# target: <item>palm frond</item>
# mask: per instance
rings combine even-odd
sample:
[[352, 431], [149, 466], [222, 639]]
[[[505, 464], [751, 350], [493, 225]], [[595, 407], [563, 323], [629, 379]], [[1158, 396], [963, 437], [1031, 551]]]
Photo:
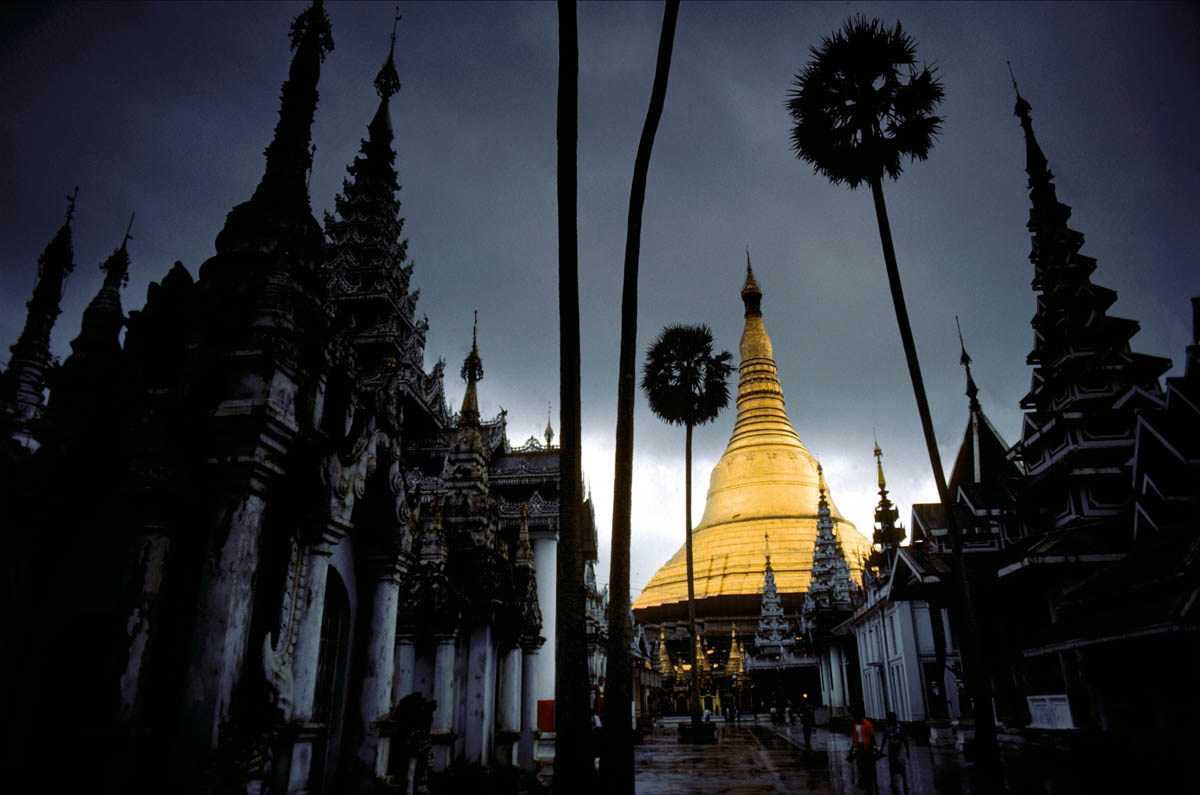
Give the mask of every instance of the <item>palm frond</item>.
[[794, 79], [786, 105], [794, 121], [790, 140], [798, 157], [813, 166], [815, 172], [838, 184], [844, 183], [852, 188], [885, 174], [894, 179], [900, 175], [905, 160], [925, 160], [943, 121], [932, 113], [944, 95], [935, 67], [916, 66], [916, 42], [903, 31], [899, 20], [892, 29], [879, 20], [857, 15], [809, 49], [813, 59]]
[[669, 424], [698, 426], [714, 419], [729, 402], [728, 378], [733, 369], [732, 356], [728, 351], [714, 353], [711, 329], [702, 324], [697, 326], [677, 325], [667, 326], [659, 334], [648, 349], [643, 367], [642, 388], [647, 396], [652, 412]]

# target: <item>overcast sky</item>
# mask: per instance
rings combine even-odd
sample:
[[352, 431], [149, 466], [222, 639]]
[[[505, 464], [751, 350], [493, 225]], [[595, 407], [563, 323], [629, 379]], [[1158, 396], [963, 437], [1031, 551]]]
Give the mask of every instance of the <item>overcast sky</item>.
[[[1098, 266], [1092, 280], [1121, 294], [1111, 313], [1141, 321], [1134, 349], [1180, 362], [1191, 332], [1188, 299], [1200, 293], [1200, 149], [1195, 143], [1200, 92], [1200, 14], [1195, 6], [1151, 3], [762, 4], [683, 3], [665, 108], [650, 168], [641, 257], [639, 351], [664, 324], [707, 322], [721, 348], [737, 352], [746, 245], [750, 247], [792, 423], [823, 466], [843, 514], [869, 533], [874, 502], [873, 432], [883, 449], [890, 487], [907, 524], [909, 504], [936, 498], [886, 283], [869, 191], [830, 186], [790, 152], [786, 93], [814, 43], [856, 11], [902, 23], [945, 82], [944, 130], [930, 156], [885, 188], [904, 286], [944, 460], [951, 465], [968, 415], [953, 317], [959, 314], [985, 411], [1010, 444], [1020, 435], [1019, 398], [1027, 391], [1034, 308], [1023, 142], [1006, 61], [1011, 60], [1059, 191]], [[0, 9], [0, 269], [0, 363], [20, 333], [38, 256], [62, 220], [67, 192], [80, 185], [74, 233], [77, 269], [68, 284], [52, 347], [63, 356], [102, 277], [97, 265], [119, 244], [131, 212], [137, 212], [125, 309], [141, 307], [149, 280], [159, 280], [178, 258], [196, 275], [231, 207], [249, 198], [261, 175], [289, 58], [287, 28], [304, 3], [87, 3], [7, 5]], [[419, 312], [430, 318], [426, 364], [448, 360], [447, 391], [456, 410], [464, 385], [454, 376], [470, 345], [472, 310], [479, 310], [479, 345], [487, 373], [478, 393], [485, 416], [505, 408], [514, 445], [545, 427], [548, 400], [558, 429], [555, 133], [557, 22], [554, 4], [403, 3], [396, 58], [403, 88], [391, 104]], [[608, 3], [580, 5], [580, 238], [584, 467], [596, 499], [601, 549], [599, 579], [607, 581], [620, 286], [630, 177], [653, 75], [662, 5]], [[327, 3], [335, 44], [322, 69], [311, 194], [315, 215], [329, 209], [378, 102], [371, 81], [386, 55], [393, 3]], [[658, 423], [638, 396], [632, 579], [634, 596], [683, 539], [683, 431]], [[709, 471], [725, 446], [735, 416], [732, 408], [696, 434], [694, 516], [702, 511]]]

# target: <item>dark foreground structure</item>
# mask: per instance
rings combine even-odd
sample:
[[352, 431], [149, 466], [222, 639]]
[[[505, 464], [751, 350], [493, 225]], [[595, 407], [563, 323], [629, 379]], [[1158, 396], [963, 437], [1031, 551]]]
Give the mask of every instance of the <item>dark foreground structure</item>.
[[412, 791], [434, 769], [461, 764], [532, 766], [538, 650], [544, 639], [535, 558], [551, 562], [543, 575], [552, 605], [558, 513], [558, 449], [534, 439], [517, 451], [508, 443], [504, 414], [490, 422], [480, 418], [477, 391], [484, 367], [475, 338], [461, 368], [467, 391], [458, 415], [448, 411], [443, 361], [424, 369], [427, 320], [418, 319], [399, 207], [388, 103], [400, 86], [391, 55], [374, 81], [381, 100], [335, 208], [321, 226], [311, 213], [306, 181], [320, 67], [332, 45], [331, 28], [319, 1], [292, 25], [293, 58], [263, 176], [252, 198], [232, 209], [196, 281], [179, 262], [149, 290], [144, 308], [124, 314], [120, 294], [130, 265], [128, 237], [105, 263], [104, 285], [86, 310], [69, 358], [52, 363], [48, 342], [67, 275], [72, 269], [71, 212], [41, 258], [27, 322], [0, 383], [0, 509], [5, 533], [2, 650], [5, 779], [56, 791], [55, 770], [73, 770], [80, 788], [128, 792], [350, 792], [377, 785]]
[[[984, 413], [964, 346], [969, 418], [949, 480], [986, 653], [981, 670], [964, 674], [991, 677], [994, 704], [973, 705], [942, 683], [947, 669], [961, 688], [962, 675], [955, 648], [961, 614], [952, 586], [953, 560], [941, 504], [914, 504], [909, 545], [883, 492], [864, 605], [824, 639], [825, 644], [852, 643], [860, 661], [866, 712], [876, 719], [890, 711], [931, 724], [933, 737], [971, 746], [973, 717], [985, 708], [997, 718], [1001, 743], [1059, 751], [1065, 761], [1088, 749], [1109, 774], [1176, 770], [1190, 748], [1200, 695], [1194, 672], [1200, 668], [1200, 376], [1200, 298], [1193, 298], [1194, 327], [1182, 375], [1161, 380], [1171, 361], [1131, 350], [1138, 322], [1108, 315], [1117, 293], [1090, 281], [1097, 261], [1081, 252], [1085, 237], [1067, 225], [1072, 210], [1058, 200], [1051, 172], [1033, 131], [1031, 107], [1018, 93], [1016, 111], [1025, 135], [1036, 304], [1030, 392], [1020, 402], [1024, 417], [1020, 440], [1009, 446]], [[918, 614], [935, 619], [932, 632], [906, 618]], [[938, 617], [949, 609], [949, 633]]]

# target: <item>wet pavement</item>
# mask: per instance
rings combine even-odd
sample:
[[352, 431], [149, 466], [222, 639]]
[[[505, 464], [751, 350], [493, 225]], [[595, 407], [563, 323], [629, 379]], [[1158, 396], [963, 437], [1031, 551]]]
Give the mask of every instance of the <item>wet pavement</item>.
[[[744, 722], [737, 726], [718, 723], [718, 742], [710, 745], [680, 744], [672, 724], [659, 729], [635, 750], [636, 792], [640, 795], [659, 793], [729, 793], [733, 795], [768, 793], [825, 793], [847, 795], [871, 791], [866, 782], [859, 782], [855, 763], [848, 761], [849, 736], [819, 728], [814, 732], [812, 750], [805, 749], [801, 727], [773, 726], [764, 721], [757, 724]], [[983, 777], [956, 749], [932, 747], [912, 740], [904, 778], [890, 778], [887, 759], [876, 762], [877, 792], [882, 795], [894, 793], [968, 795], [999, 791], [1070, 795], [1086, 791], [1107, 791], [1086, 788], [1073, 764], [1056, 764], [1028, 753], [1006, 756], [1004, 769], [1006, 781], [1003, 785], [993, 776]]]

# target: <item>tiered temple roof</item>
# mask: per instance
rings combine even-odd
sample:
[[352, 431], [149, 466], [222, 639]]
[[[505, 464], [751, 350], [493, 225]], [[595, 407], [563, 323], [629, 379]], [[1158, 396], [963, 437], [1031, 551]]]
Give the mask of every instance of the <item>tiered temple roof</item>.
[[1131, 498], [1129, 462], [1133, 453], [1134, 426], [1139, 408], [1161, 406], [1162, 391], [1157, 379], [1171, 366], [1168, 359], [1131, 352], [1130, 339], [1140, 328], [1136, 321], [1109, 316], [1106, 311], [1117, 299], [1115, 291], [1091, 283], [1090, 276], [1097, 266], [1094, 259], [1081, 253], [1084, 235], [1066, 226], [1072, 210], [1057, 199], [1053, 176], [1033, 132], [1030, 105], [1018, 92], [1015, 112], [1024, 128], [1031, 207], [1028, 226], [1032, 236], [1033, 289], [1038, 293], [1036, 313], [1033, 318], [1034, 346], [1026, 361], [1033, 366], [1031, 390], [1020, 402], [1025, 412], [1021, 440], [1014, 450], [1029, 477], [1029, 492], [1024, 502], [1025, 518], [1033, 532], [1088, 529], [1118, 524], [1128, 512]]

